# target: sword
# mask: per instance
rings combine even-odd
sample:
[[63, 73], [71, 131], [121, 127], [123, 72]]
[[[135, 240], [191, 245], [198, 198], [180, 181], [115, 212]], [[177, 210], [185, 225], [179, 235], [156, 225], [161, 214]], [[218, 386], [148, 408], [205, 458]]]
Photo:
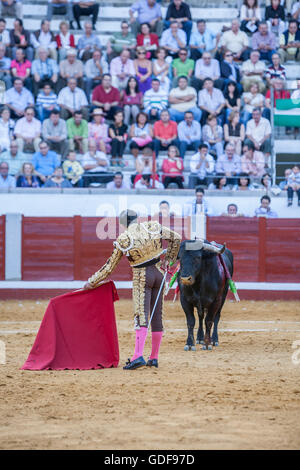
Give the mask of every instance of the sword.
[[148, 329], [150, 325], [156, 308], [159, 298], [165, 282], [168, 273], [167, 269], [163, 277], [159, 291], [153, 308], [148, 325]]

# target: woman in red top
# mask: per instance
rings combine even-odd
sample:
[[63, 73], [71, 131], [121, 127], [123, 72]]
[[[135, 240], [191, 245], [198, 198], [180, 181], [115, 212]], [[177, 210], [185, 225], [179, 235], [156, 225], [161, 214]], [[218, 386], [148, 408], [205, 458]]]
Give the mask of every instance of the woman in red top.
[[74, 35], [69, 33], [69, 25], [66, 21], [62, 21], [59, 26], [60, 32], [55, 38], [56, 40], [59, 57], [59, 61], [66, 59], [67, 51], [70, 48], [75, 48], [75, 42]]
[[143, 23], [141, 26], [141, 33], [137, 35], [137, 47], [142, 46], [146, 49], [146, 58], [149, 59], [154, 58], [155, 52], [158, 49], [159, 45], [159, 39], [157, 35], [158, 34], [152, 33], [150, 31], [150, 25], [147, 23]]
[[168, 150], [168, 157], [163, 160], [162, 169], [163, 173], [162, 180], [166, 189], [170, 183], [176, 183], [179, 188], [183, 190], [183, 171], [184, 167], [182, 158], [179, 155], [179, 151], [177, 147], [173, 145], [171, 145]]

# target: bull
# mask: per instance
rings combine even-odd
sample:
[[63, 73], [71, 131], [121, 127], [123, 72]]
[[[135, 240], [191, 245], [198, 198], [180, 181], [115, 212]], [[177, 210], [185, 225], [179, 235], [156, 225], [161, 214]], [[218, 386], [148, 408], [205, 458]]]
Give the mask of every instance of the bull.
[[[197, 309], [199, 320], [199, 326], [196, 340], [197, 344], [203, 344], [203, 349], [212, 349], [212, 345], [217, 347], [219, 343], [218, 336], [218, 325], [222, 308], [225, 301], [229, 285], [223, 268], [218, 256], [216, 249], [211, 250], [212, 245], [205, 241], [204, 243], [197, 240], [191, 240], [182, 242], [179, 250], [178, 257], [180, 261], [180, 269], [178, 275], [178, 280], [181, 304], [186, 316], [188, 333], [186, 344], [183, 350], [195, 350], [194, 333], [195, 321], [194, 308]], [[230, 274], [232, 277], [233, 271], [233, 255], [231, 251], [224, 246], [222, 256]], [[203, 323], [205, 313], [205, 334], [204, 336]], [[213, 332], [211, 338], [211, 329], [214, 324]]]

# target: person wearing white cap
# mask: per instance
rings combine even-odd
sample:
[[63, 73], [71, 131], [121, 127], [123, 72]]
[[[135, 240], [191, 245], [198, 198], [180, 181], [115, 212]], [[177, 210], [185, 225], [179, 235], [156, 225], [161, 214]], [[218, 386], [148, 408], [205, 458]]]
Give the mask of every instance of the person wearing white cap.
[[60, 75], [58, 86], [59, 91], [67, 85], [68, 79], [72, 78], [76, 78], [78, 87], [82, 88], [83, 84], [83, 65], [82, 61], [76, 58], [78, 52], [73, 48], [68, 49], [66, 54], [67, 58], [61, 61], [59, 65], [59, 69]]

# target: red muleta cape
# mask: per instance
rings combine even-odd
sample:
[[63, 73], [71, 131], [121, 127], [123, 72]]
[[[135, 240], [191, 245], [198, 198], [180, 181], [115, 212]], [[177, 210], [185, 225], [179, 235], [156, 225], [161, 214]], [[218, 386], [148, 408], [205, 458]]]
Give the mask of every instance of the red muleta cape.
[[76, 291], [61, 295], [50, 300], [31, 351], [25, 363], [21, 369], [26, 370], [42, 370], [49, 369], [53, 370], [76, 369], [84, 370], [117, 367], [119, 362], [119, 352], [117, 331], [114, 308], [114, 301], [119, 300], [114, 282], [110, 281], [94, 289]]

